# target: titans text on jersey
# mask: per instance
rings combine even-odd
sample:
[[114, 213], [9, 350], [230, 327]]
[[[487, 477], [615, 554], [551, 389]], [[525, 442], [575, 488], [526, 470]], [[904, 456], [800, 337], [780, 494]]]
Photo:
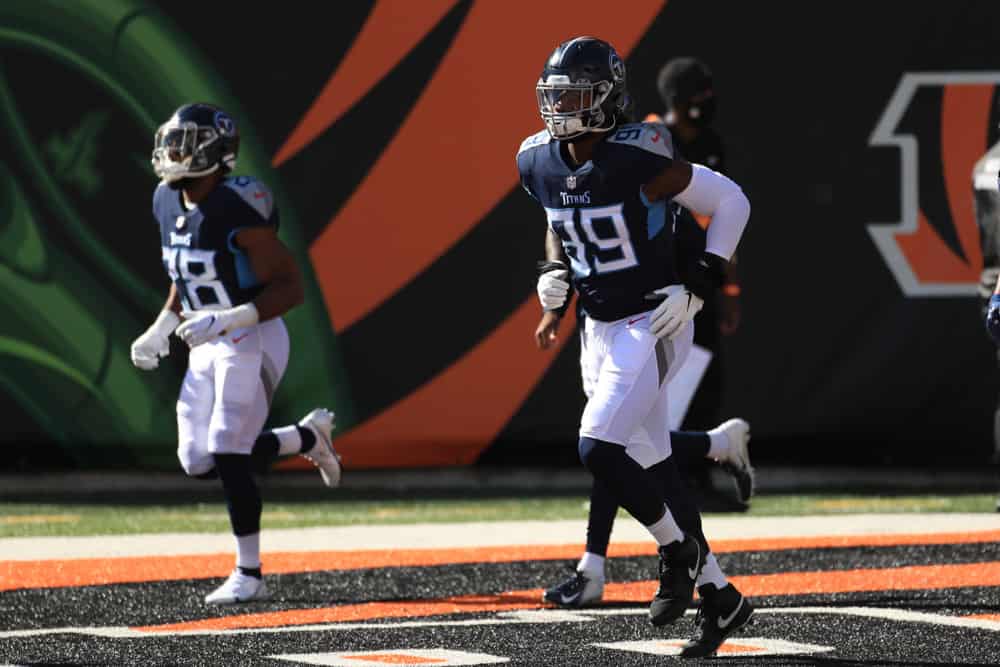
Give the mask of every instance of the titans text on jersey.
[[193, 209], [186, 209], [181, 193], [162, 183], [156, 188], [153, 198], [153, 212], [161, 232], [162, 256], [165, 268], [176, 287], [186, 310], [214, 310], [233, 307], [253, 301], [261, 288], [248, 259], [236, 244], [235, 235], [242, 230], [253, 227], [278, 227], [279, 219], [272, 193], [264, 184], [248, 176], [228, 177]]
[[545, 130], [529, 137], [521, 145], [517, 158], [522, 186], [545, 208], [550, 228], [558, 235], [571, 265], [574, 285], [579, 295], [583, 312], [595, 320], [612, 321], [650, 310], [654, 304], [644, 298], [646, 294], [667, 285], [679, 282], [673, 248], [673, 208], [668, 201], [649, 202], [642, 193], [642, 187], [671, 164], [673, 155], [671, 135], [664, 125], [646, 122], [621, 126], [595, 147], [592, 159], [575, 169], [570, 168], [562, 156], [559, 143]]

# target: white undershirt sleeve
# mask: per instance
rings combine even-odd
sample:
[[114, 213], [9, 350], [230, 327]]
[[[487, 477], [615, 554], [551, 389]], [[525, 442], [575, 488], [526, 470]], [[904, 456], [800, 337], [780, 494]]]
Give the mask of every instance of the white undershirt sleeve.
[[750, 212], [749, 201], [738, 185], [727, 177], [709, 168], [699, 164], [692, 164], [692, 177], [687, 187], [673, 198], [674, 200], [697, 213], [712, 217], [707, 230], [706, 251], [730, 261], [736, 249], [747, 223]]

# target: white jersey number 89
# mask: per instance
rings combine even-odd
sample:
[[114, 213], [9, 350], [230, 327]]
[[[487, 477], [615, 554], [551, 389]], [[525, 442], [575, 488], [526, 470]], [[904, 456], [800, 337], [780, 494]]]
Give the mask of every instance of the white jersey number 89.
[[[572, 209], [546, 209], [549, 226], [561, 239], [575, 275], [584, 277], [594, 273], [600, 274], [629, 269], [639, 264], [623, 215], [623, 204], [617, 204], [612, 206]], [[599, 220], [610, 220], [615, 235], [599, 237], [594, 228], [594, 223]], [[581, 239], [577, 226], [582, 230], [585, 239]], [[579, 223], [575, 222], [577, 209], [579, 212]]]

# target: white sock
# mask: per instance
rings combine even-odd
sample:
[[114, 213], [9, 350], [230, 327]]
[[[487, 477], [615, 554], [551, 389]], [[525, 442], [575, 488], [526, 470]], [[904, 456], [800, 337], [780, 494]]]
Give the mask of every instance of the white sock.
[[260, 532], [249, 535], [235, 537], [237, 544], [237, 567], [254, 568], [260, 568], [261, 564], [260, 555]]
[[295, 425], [273, 429], [272, 432], [278, 439], [279, 443], [279, 456], [286, 456], [300, 453], [302, 446], [302, 440], [297, 428]]
[[605, 557], [589, 552], [585, 552], [577, 567], [577, 571], [583, 571], [593, 578], [598, 578], [603, 579], [605, 571]]
[[674, 519], [669, 509], [664, 505], [664, 516], [653, 524], [645, 526], [647, 529], [661, 547], [675, 541], [683, 541], [684, 537], [683, 533]]
[[708, 458], [719, 459], [723, 458], [727, 456], [730, 448], [730, 442], [728, 437], [724, 431], [718, 428], [706, 432], [710, 439], [710, 447], [707, 456]]
[[710, 553], [706, 556], [704, 566], [696, 581], [696, 586], [702, 586], [706, 584], [712, 584], [718, 589], [724, 588], [728, 583], [727, 579], [716, 559], [714, 553]]

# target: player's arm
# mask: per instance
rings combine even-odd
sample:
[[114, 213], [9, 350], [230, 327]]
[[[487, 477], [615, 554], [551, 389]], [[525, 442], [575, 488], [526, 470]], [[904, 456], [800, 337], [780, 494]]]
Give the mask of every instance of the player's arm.
[[276, 230], [273, 226], [248, 227], [236, 233], [234, 242], [247, 256], [255, 275], [263, 288], [254, 301], [224, 310], [212, 311], [202, 311], [182, 324], [177, 329], [177, 336], [193, 347], [213, 339], [222, 334], [250, 326], [282, 315], [303, 301], [304, 292], [302, 276], [292, 254], [277, 236]]
[[132, 363], [142, 370], [152, 370], [158, 367], [159, 359], [169, 355], [169, 336], [177, 328], [180, 323], [181, 302], [175, 285], [171, 283], [169, 293], [163, 308], [151, 326], [132, 343], [130, 350]]
[[704, 166], [674, 159], [643, 187], [643, 193], [648, 201], [657, 201], [670, 198], [696, 213], [709, 216], [711, 220], [706, 233], [706, 248], [689, 272], [685, 285], [671, 285], [656, 291], [651, 297], [663, 300], [651, 316], [651, 331], [656, 335], [669, 338], [678, 334], [700, 309], [705, 299], [722, 285], [727, 263], [734, 253], [748, 221], [750, 210], [749, 202], [739, 186], [727, 177]]
[[274, 227], [256, 227], [243, 230], [236, 235], [235, 240], [238, 245], [247, 255], [254, 273], [264, 287], [253, 302], [261, 322], [282, 315], [304, 301], [304, 290], [302, 274], [291, 252], [278, 237]]
[[539, 276], [537, 291], [544, 311], [540, 322], [535, 331], [536, 344], [542, 349], [548, 349], [556, 340], [559, 323], [568, 305], [570, 285], [568, 281], [569, 265], [560, 237], [548, 226], [545, 241], [545, 261], [539, 264]]

